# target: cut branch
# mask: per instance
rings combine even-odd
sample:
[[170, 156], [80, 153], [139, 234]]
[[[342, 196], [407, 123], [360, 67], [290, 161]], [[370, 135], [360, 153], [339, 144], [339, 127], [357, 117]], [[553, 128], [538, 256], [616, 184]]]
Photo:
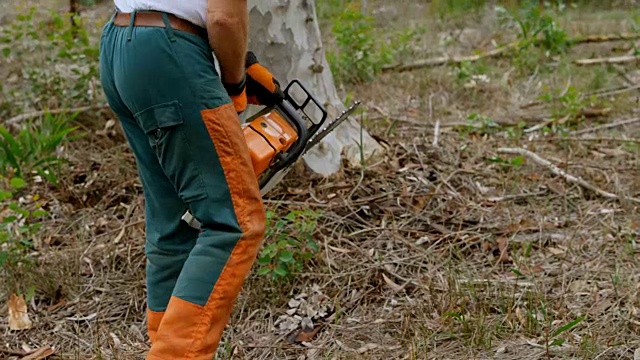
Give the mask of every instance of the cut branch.
[[[523, 156], [539, 165], [547, 168], [555, 175], [563, 177], [567, 182], [576, 184], [601, 196], [606, 198], [619, 200], [622, 198], [615, 194], [603, 190], [587, 182], [581, 178], [567, 173], [549, 161], [528, 150], [520, 148], [500, 148], [496, 150], [499, 153]], [[632, 201], [636, 203], [640, 203], [640, 199], [630, 198], [624, 198], [622, 199]]]

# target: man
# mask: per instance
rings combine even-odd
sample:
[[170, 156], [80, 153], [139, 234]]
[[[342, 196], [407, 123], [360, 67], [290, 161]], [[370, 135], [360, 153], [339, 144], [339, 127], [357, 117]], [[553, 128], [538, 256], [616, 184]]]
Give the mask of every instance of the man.
[[[249, 104], [270, 105], [283, 96], [278, 83], [247, 49], [248, 11], [246, 0], [206, 0], [183, 1], [159, 0], [115, 0], [116, 13], [104, 27], [100, 45], [101, 79], [109, 104], [119, 119], [136, 160], [145, 195], [147, 272], [148, 330], [152, 346], [147, 359], [213, 359], [214, 355], [240, 289], [255, 259], [265, 231], [265, 214], [256, 176], [253, 170], [238, 116]], [[180, 219], [187, 209], [203, 224], [200, 232], [193, 229]]]

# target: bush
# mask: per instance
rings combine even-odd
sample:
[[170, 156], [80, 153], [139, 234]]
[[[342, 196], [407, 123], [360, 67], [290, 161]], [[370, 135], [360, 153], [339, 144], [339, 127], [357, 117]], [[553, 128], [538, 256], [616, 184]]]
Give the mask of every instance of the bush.
[[380, 45], [374, 31], [374, 19], [361, 12], [356, 4], [349, 4], [334, 20], [332, 31], [336, 39], [337, 47], [337, 53], [327, 53], [327, 59], [330, 64], [333, 75], [337, 78], [347, 83], [370, 82], [380, 71], [382, 67], [393, 60], [393, 54], [385, 45]]
[[270, 276], [275, 279], [285, 279], [290, 277], [293, 273], [301, 271], [308, 260], [310, 260], [319, 249], [318, 244], [312, 239], [317, 227], [317, 220], [322, 214], [309, 210], [291, 211], [284, 219], [274, 220], [275, 215], [272, 211], [267, 212], [267, 232], [265, 237], [271, 243], [264, 247], [260, 254], [258, 261], [259, 268], [258, 275], [263, 276]]

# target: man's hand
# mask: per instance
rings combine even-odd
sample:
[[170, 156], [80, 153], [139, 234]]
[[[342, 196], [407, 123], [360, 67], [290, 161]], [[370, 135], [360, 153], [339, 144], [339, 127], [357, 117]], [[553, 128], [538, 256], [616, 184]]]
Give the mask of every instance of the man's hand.
[[263, 66], [258, 62], [257, 58], [253, 52], [248, 51], [246, 55], [246, 71], [247, 75], [246, 84], [246, 90], [247, 102], [250, 104], [268, 106], [272, 106], [284, 99], [284, 94], [277, 79]]
[[224, 87], [231, 99], [237, 113], [240, 114], [246, 110], [248, 101], [247, 96], [247, 82], [245, 77], [240, 82], [235, 84], [231, 84], [223, 82]]
[[244, 66], [248, 40], [248, 11], [247, 0], [208, 0], [207, 13], [207, 30], [210, 45], [220, 64], [222, 82], [232, 99], [238, 113], [243, 112], [246, 108], [245, 76], [246, 70]]

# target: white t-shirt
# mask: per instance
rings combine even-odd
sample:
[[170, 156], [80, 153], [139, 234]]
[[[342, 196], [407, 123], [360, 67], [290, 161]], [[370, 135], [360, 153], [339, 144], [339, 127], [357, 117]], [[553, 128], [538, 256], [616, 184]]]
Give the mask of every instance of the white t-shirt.
[[170, 13], [178, 17], [189, 21], [202, 27], [206, 27], [206, 18], [207, 0], [176, 1], [174, 0], [115, 0], [115, 5], [119, 11], [129, 13], [135, 10], [141, 11], [148, 10], [158, 11]]

